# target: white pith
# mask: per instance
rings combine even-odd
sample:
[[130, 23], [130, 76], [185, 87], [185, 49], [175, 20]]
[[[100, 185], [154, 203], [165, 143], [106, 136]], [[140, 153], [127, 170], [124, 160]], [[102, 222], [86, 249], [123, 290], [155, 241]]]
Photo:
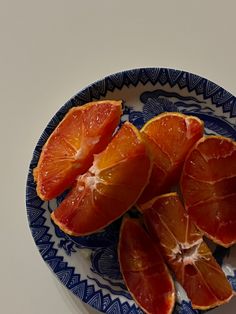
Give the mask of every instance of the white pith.
[[92, 147], [96, 145], [99, 141], [100, 140], [100, 136], [95, 136], [97, 137], [86, 138], [84, 142], [83, 140], [82, 142], [79, 149], [77, 150], [75, 155], [75, 159], [78, 160], [85, 158], [88, 154], [90, 147]]
[[178, 243], [174, 249], [172, 251], [171, 258], [174, 262], [175, 259], [177, 262], [180, 262], [186, 265], [188, 264], [192, 264], [199, 259], [199, 253], [198, 251], [200, 246], [203, 241], [203, 239], [201, 238], [199, 239], [193, 243], [189, 244], [190, 243]]
[[193, 136], [192, 131], [190, 127], [192, 122], [191, 120], [193, 120], [193, 118], [187, 118], [185, 119], [186, 129], [186, 138], [189, 139]]
[[95, 176], [91, 175], [92, 176], [87, 176], [85, 179], [85, 183], [87, 187], [88, 187], [92, 190], [96, 189], [97, 182], [98, 184], [100, 180]]
[[99, 177], [98, 175], [100, 171], [96, 166], [95, 163], [89, 168], [89, 170], [87, 174], [83, 176], [83, 180], [85, 184], [85, 186], [90, 188], [91, 190], [95, 190], [98, 183], [100, 183], [102, 181]]

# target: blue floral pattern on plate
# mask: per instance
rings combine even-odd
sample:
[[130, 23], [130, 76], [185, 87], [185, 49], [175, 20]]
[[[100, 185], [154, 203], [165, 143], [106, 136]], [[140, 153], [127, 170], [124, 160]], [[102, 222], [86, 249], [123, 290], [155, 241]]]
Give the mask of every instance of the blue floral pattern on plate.
[[[142, 314], [142, 310], [135, 304], [125, 286], [120, 273], [117, 257], [117, 246], [119, 234], [120, 219], [98, 233], [84, 237], [70, 237], [62, 232], [50, 219], [50, 213], [61, 201], [65, 194], [49, 202], [43, 202], [37, 196], [32, 172], [38, 161], [42, 147], [51, 133], [70, 108], [82, 105], [87, 102], [104, 98], [123, 99], [123, 115], [121, 119], [121, 124], [127, 119], [140, 129], [148, 120], [163, 112], [180, 112], [197, 116], [205, 122], [205, 134], [219, 134], [236, 140], [236, 98], [228, 92], [214, 83], [199, 76], [182, 71], [162, 68], [143, 68], [118, 73], [107, 77], [91, 85], [78, 93], [59, 110], [51, 120], [41, 136], [34, 151], [28, 174], [26, 193], [26, 200], [28, 220], [32, 235], [42, 257], [61, 282], [76, 295], [84, 301], [103, 313]], [[235, 248], [225, 249], [219, 246], [215, 246], [210, 243], [215, 257], [227, 275], [232, 286], [236, 292], [236, 256]], [[179, 287], [178, 296], [174, 314], [198, 314], [201, 312], [191, 309], [191, 303]]]

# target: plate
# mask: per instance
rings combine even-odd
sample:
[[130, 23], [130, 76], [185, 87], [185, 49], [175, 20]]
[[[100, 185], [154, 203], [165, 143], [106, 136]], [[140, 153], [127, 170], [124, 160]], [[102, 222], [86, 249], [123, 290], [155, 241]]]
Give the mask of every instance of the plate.
[[[82, 105], [90, 101], [102, 99], [123, 99], [123, 112], [121, 123], [128, 120], [139, 128], [150, 119], [160, 113], [165, 111], [169, 112], [176, 111], [197, 116], [205, 122], [205, 134], [219, 134], [236, 140], [236, 97], [214, 83], [197, 75], [182, 71], [164, 68], [142, 68], [116, 73], [92, 84], [76, 94], [54, 115], [42, 134], [35, 148], [29, 169], [26, 192], [27, 216], [32, 235], [42, 257], [46, 263], [65, 287], [85, 302], [103, 313], [110, 313], [139, 314], [143, 313], [133, 301], [125, 286], [120, 274], [116, 250], [119, 232], [120, 220], [118, 220], [99, 233], [83, 237], [71, 237], [65, 234], [54, 225], [50, 218], [50, 214], [63, 199], [63, 195], [48, 202], [44, 202], [38, 198], [32, 172], [38, 161], [42, 147], [52, 132], [70, 108]], [[233, 287], [236, 292], [236, 251], [235, 247], [227, 249], [209, 243], [218, 262], [222, 267]], [[200, 312], [193, 310], [187, 297], [180, 285], [176, 282], [177, 292], [177, 300], [174, 314], [195, 314]]]

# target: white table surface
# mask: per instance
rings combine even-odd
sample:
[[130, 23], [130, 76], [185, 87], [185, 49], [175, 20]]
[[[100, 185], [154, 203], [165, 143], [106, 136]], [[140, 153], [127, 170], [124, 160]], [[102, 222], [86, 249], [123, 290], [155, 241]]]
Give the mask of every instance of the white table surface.
[[[186, 70], [207, 77], [236, 95], [236, 2], [211, 0], [199, 1], [148, 1], [62, 0], [24, 0], [18, 1], [0, 0], [0, 98], [1, 118], [0, 129], [1, 142], [0, 182], [1, 186], [0, 235], [1, 246], [0, 273], [0, 313], [5, 314], [49, 314], [53, 313], [60, 314], [95, 313], [58, 283], [41, 258], [32, 239], [27, 223], [25, 204], [25, 187], [27, 170], [36, 141], [51, 117], [69, 98], [86, 85], [108, 74], [125, 69], [147, 66], [162, 66]], [[236, 314], [236, 298], [226, 305], [211, 313]]]

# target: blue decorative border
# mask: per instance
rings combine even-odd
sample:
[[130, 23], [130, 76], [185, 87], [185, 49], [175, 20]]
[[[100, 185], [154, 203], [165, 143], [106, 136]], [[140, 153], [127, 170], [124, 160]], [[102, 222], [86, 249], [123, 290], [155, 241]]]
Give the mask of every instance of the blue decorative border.
[[73, 98], [71, 99], [73, 106], [84, 104], [92, 99], [98, 99], [102, 96], [106, 95], [107, 91], [113, 91], [115, 88], [120, 90], [125, 86], [137, 86], [139, 82], [145, 85], [148, 83], [155, 85], [158, 83], [163, 86], [168, 84], [172, 87], [176, 85], [181, 89], [186, 88], [190, 92], [195, 91], [197, 95], [202, 95], [204, 99], [211, 99], [212, 103], [216, 105], [216, 107], [222, 107], [223, 113], [229, 113], [231, 117], [236, 117], [236, 98], [226, 90], [212, 82], [199, 76], [188, 72], [171, 69], [161, 68], [141, 68], [117, 73], [107, 77], [104, 79], [93, 84], [79, 93]]
[[[202, 95], [205, 100], [210, 99], [213, 104], [217, 107], [222, 107], [222, 111], [231, 117], [236, 117], [236, 98], [228, 92], [214, 83], [197, 75], [182, 71], [172, 69], [160, 68], [142, 68], [116, 73], [92, 84], [78, 93], [65, 104], [53, 117], [42, 134], [35, 148], [30, 166], [27, 180], [26, 199], [27, 214], [30, 228], [35, 242], [42, 257], [63, 284], [85, 302], [89, 304], [98, 310], [105, 313], [139, 314], [144, 313], [134, 305], [130, 306], [127, 302], [122, 303], [118, 298], [112, 300], [109, 294], [104, 295], [101, 290], [95, 291], [94, 285], [89, 285], [87, 280], [82, 280], [80, 275], [76, 274], [74, 267], [69, 267], [67, 262], [64, 261], [63, 257], [58, 255], [58, 251], [55, 247], [52, 236], [49, 232], [49, 228], [45, 224], [46, 219], [43, 217], [44, 211], [41, 207], [43, 203], [37, 196], [32, 172], [38, 161], [42, 147], [49, 136], [70, 108], [82, 105], [87, 102], [98, 99], [106, 95], [107, 91], [112, 91], [116, 89], [120, 90], [125, 86], [136, 86], [140, 83], [144, 85], [148, 83], [155, 85], [158, 83], [162, 86], [169, 84], [171, 88], [176, 85], [181, 89], [187, 88], [189, 92], [195, 91], [197, 95]], [[199, 311], [193, 311], [188, 302], [182, 302], [181, 305], [176, 304], [176, 313], [199, 313]], [[235, 278], [233, 277], [233, 282], [235, 285]]]

